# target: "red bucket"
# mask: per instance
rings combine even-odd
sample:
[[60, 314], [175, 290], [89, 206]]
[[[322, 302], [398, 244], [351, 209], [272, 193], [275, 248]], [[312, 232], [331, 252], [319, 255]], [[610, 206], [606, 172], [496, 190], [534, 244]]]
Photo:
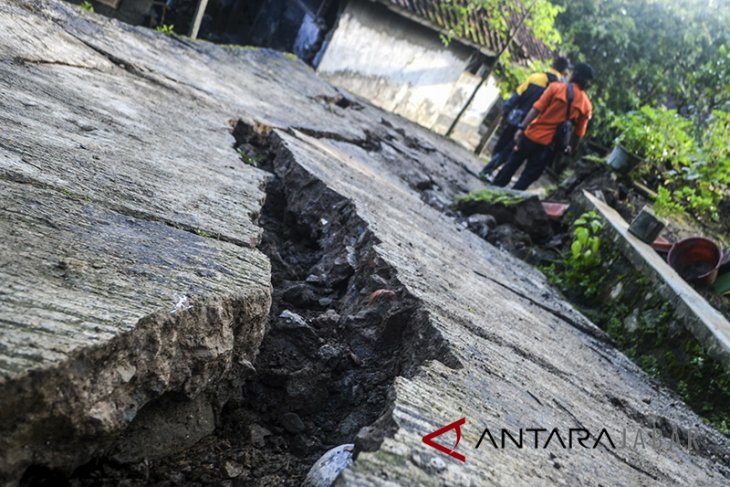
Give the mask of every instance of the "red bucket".
[[688, 282], [705, 286], [712, 285], [717, 277], [719, 265], [722, 258], [722, 253], [719, 247], [711, 240], [699, 237], [691, 237], [682, 240], [674, 244], [670, 250], [666, 260], [672, 268], [676, 270], [679, 275]]

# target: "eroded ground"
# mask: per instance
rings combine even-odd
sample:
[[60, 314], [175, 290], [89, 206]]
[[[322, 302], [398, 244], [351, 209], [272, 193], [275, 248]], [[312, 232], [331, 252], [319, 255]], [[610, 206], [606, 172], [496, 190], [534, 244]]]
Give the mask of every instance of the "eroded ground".
[[[52, 478], [73, 483], [298, 485], [310, 464], [328, 447], [354, 441], [358, 460], [338, 479], [338, 485], [546, 485], [724, 485], [730, 477], [728, 439], [706, 426], [674, 395], [650, 379], [618, 351], [608, 337], [558, 297], [537, 272], [464, 229], [449, 212], [453, 196], [481, 186], [474, 174], [481, 163], [453, 144], [332, 88], [299, 62], [265, 50], [220, 48], [109, 22], [56, 3], [14, 0], [0, 6], [3, 139], [0, 143], [0, 177], [4, 186], [2, 222], [19, 235], [3, 245], [3, 277], [11, 276], [16, 291], [27, 273], [37, 279], [21, 304], [18, 292], [3, 290], [2, 354], [20, 365], [3, 367], [3, 453], [0, 466], [6, 482], [24, 475], [29, 482]], [[697, 449], [669, 448], [530, 448], [475, 446], [484, 428], [605, 429], [665, 439], [695, 433]], [[459, 449], [468, 461], [456, 461], [421, 443], [421, 436], [465, 416]], [[57, 335], [74, 337], [59, 356], [18, 354], [18, 343], [53, 351]], [[34, 415], [24, 408], [39, 397], [61, 414]], [[63, 317], [48, 296], [84, 315], [80, 321]], [[170, 315], [177, 294], [186, 295], [194, 305]], [[235, 146], [262, 168], [252, 168], [238, 157]], [[97, 404], [105, 404], [108, 421], [99, 421]], [[199, 442], [177, 439], [182, 429]], [[51, 430], [56, 443], [42, 443]], [[226, 338], [211, 343], [210, 332]], [[159, 326], [146, 329], [151, 315]], [[96, 259], [106, 271], [97, 276]]]

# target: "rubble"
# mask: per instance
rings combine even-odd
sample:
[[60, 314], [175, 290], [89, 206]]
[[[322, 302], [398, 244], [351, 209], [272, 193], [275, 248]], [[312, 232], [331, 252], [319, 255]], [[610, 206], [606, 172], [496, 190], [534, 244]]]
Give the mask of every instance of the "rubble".
[[458, 197], [455, 202], [457, 210], [464, 215], [469, 216], [477, 214], [492, 216], [499, 225], [510, 224], [527, 233], [536, 241], [547, 241], [552, 235], [552, 227], [549, 219], [537, 195], [528, 192], [490, 186], [486, 188]]

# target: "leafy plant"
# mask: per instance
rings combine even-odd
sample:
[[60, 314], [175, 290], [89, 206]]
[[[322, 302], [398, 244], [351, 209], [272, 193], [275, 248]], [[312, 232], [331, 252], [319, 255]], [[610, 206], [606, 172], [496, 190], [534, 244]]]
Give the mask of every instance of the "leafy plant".
[[708, 121], [706, 130], [698, 132], [690, 120], [679, 115], [675, 109], [645, 107], [615, 118], [611, 126], [620, 133], [614, 141], [645, 161], [634, 174], [651, 182], [657, 189], [658, 196], [655, 203], [655, 208], [661, 216], [689, 212], [699, 219], [709, 218], [719, 220], [718, 205], [721, 199], [727, 195], [730, 182], [730, 113], [716, 110]]
[[94, 13], [94, 9], [92, 3], [88, 0], [83, 0], [83, 1], [80, 6], [83, 12]]
[[657, 215], [661, 217], [666, 217], [675, 214], [684, 213], [684, 209], [681, 204], [677, 203], [673, 198], [672, 192], [664, 186], [659, 186], [657, 193], [657, 197], [654, 202], [653, 208]]
[[692, 135], [693, 128], [690, 121], [678, 115], [676, 110], [643, 106], [640, 110], [631, 112], [614, 118], [611, 127], [618, 130], [619, 134], [615, 141], [633, 154], [651, 163], [658, 164], [669, 162], [677, 169], [688, 164], [692, 155], [698, 150]]
[[497, 67], [497, 84], [501, 95], [505, 98], [510, 96], [516, 89], [531, 74], [537, 72], [545, 72], [551, 65], [550, 61], [538, 60], [533, 60], [528, 67], [509, 61], [503, 62]]
[[488, 188], [484, 188], [464, 195], [457, 196], [454, 201], [455, 206], [460, 207], [465, 204], [483, 202], [493, 204], [497, 204], [505, 206], [512, 206], [517, 205], [525, 201], [526, 198], [517, 194], [513, 194], [503, 191], [493, 190]]
[[175, 34], [174, 29], [174, 25], [170, 24], [164, 24], [156, 27], [156, 31], [167, 35], [171, 35]]
[[563, 256], [562, 262], [558, 264], [553, 264], [543, 269], [551, 283], [555, 285], [565, 292], [584, 300], [589, 300], [595, 297], [601, 281], [601, 277], [598, 273], [601, 263], [601, 236], [603, 228], [603, 222], [595, 210], [581, 214], [573, 223], [573, 238], [567, 254]]
[[555, 48], [562, 42], [562, 36], [555, 26], [555, 18], [565, 9], [548, 0], [446, 0], [440, 3], [441, 14], [440, 21], [445, 31], [441, 36], [442, 41], [447, 47], [454, 38], [470, 39], [475, 42], [485, 42], [477, 24], [484, 24], [492, 36], [498, 40], [495, 44], [501, 47], [490, 69], [497, 71], [500, 90], [503, 96], [507, 96], [532, 72], [544, 70], [548, 63], [543, 60], [533, 60], [529, 66], [520, 64], [512, 61], [513, 56], [524, 58], [520, 44], [515, 40], [524, 33], [551, 48]]
[[690, 119], [698, 127], [702, 127], [713, 110], [728, 110], [730, 101], [730, 58], [728, 54], [730, 43], [730, 9], [726, 0], [721, 0], [709, 9], [706, 0], [553, 0], [565, 9], [556, 17], [556, 25], [563, 36], [565, 50], [573, 61], [584, 60], [592, 65], [596, 76], [590, 94], [594, 108], [594, 114], [589, 135], [608, 146], [615, 135], [609, 124], [615, 115], [638, 109], [643, 105], [655, 106], [666, 104], [676, 108], [678, 113]]
[[258, 167], [261, 161], [259, 157], [255, 154], [250, 154], [245, 150], [243, 148], [239, 148], [237, 151], [242, 161], [246, 164], [254, 167]]
[[598, 215], [594, 210], [581, 215], [579, 218], [574, 221], [574, 238], [570, 247], [570, 255], [566, 262], [568, 266], [575, 270], [591, 269], [600, 264], [600, 252], [599, 254], [601, 240], [600, 235], [603, 228], [603, 223]]

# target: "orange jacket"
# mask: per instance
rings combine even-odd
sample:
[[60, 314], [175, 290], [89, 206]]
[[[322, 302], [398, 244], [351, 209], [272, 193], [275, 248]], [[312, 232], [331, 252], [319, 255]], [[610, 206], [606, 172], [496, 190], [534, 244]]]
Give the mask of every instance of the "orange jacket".
[[[566, 118], [567, 102], [567, 85], [563, 83], [551, 83], [533, 107], [540, 112], [525, 131], [525, 136], [533, 142], [544, 145], [551, 145], [557, 128]], [[575, 123], [575, 134], [579, 137], [583, 137], [586, 132], [588, 122], [592, 115], [592, 104], [583, 90], [573, 82], [574, 99], [571, 105], [570, 118]]]

